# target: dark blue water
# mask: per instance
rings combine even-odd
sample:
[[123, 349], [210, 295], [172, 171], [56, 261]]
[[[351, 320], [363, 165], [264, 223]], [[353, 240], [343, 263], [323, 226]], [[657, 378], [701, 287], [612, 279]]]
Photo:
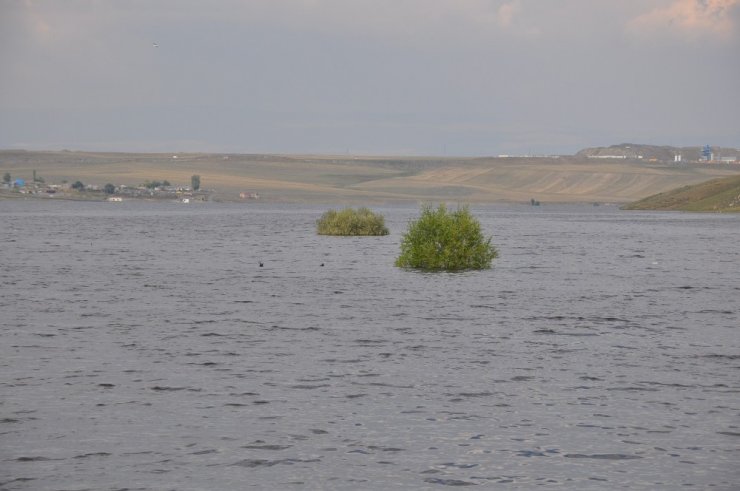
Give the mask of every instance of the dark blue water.
[[317, 237], [314, 222], [328, 207], [255, 205], [6, 201], [0, 205], [0, 490], [400, 489], [438, 489], [465, 485], [501, 489], [738, 489], [740, 451], [740, 216], [623, 212], [607, 206], [487, 206], [472, 209], [501, 252], [490, 271], [428, 275], [393, 267], [401, 236], [418, 207], [380, 207], [392, 234], [378, 238]]

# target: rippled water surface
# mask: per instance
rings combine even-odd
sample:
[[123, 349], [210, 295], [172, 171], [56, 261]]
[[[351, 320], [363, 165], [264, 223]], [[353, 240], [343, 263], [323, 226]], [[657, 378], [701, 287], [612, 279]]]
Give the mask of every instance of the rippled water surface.
[[417, 207], [381, 207], [392, 234], [381, 238], [317, 237], [313, 223], [326, 207], [0, 201], [0, 490], [399, 489], [438, 489], [465, 485], [501, 489], [737, 489], [740, 476], [740, 216], [622, 212], [612, 207], [487, 206], [472, 209], [501, 251], [492, 270], [457, 274], [425, 274], [394, 268], [401, 235]]

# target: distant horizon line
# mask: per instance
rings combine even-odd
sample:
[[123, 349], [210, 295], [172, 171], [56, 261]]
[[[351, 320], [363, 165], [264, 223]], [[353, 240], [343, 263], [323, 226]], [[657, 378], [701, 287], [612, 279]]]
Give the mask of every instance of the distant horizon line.
[[687, 145], [680, 146], [645, 143], [624, 142], [619, 144], [588, 146], [584, 147], [572, 153], [557, 153], [537, 152], [531, 153], [461, 154], [443, 153], [439, 154], [407, 153], [383, 153], [353, 152], [348, 150], [344, 152], [298, 151], [253, 151], [195, 150], [134, 150], [90, 149], [58, 147], [52, 148], [0, 147], [0, 152], [25, 152], [58, 153], [64, 152], [75, 153], [137, 154], [152, 154], [169, 155], [173, 157], [189, 154], [208, 155], [269, 155], [292, 156], [351, 157], [365, 157], [369, 158], [382, 157], [427, 158], [525, 158], [549, 158], [572, 157], [583, 151], [594, 149], [617, 148], [626, 146], [651, 147], [680, 150], [693, 149], [700, 149], [707, 145], [713, 149], [722, 149], [740, 152], [740, 147], [707, 144]]

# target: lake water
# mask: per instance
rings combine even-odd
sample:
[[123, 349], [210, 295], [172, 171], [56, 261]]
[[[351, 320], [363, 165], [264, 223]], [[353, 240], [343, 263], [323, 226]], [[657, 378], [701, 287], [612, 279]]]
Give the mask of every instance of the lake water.
[[471, 208], [501, 252], [490, 271], [428, 275], [393, 267], [402, 234], [418, 207], [380, 207], [392, 234], [378, 238], [317, 237], [314, 222], [327, 208], [270, 205], [0, 201], [0, 490], [442, 489], [466, 485], [500, 489], [739, 489], [740, 474], [740, 216], [625, 212], [609, 206], [479, 206]]

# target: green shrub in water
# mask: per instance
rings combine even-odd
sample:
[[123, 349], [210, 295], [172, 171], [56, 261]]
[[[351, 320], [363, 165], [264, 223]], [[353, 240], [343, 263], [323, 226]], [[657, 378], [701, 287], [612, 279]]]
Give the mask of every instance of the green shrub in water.
[[317, 231], [319, 235], [362, 236], [373, 236], [388, 235], [389, 232], [384, 223], [384, 217], [371, 211], [368, 208], [362, 207], [357, 209], [347, 208], [340, 210], [330, 210], [324, 213], [317, 222]]
[[472, 216], [467, 206], [449, 212], [443, 203], [436, 210], [429, 205], [423, 206], [419, 220], [411, 222], [401, 244], [401, 252], [395, 263], [398, 267], [437, 271], [453, 271], [490, 268], [491, 262], [498, 254], [490, 239], [483, 236], [479, 221]]

